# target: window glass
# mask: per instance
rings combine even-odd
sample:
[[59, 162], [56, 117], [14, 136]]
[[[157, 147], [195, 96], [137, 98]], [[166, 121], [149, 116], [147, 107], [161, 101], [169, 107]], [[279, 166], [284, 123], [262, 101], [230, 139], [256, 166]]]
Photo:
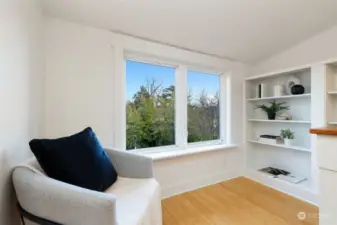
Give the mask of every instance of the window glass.
[[219, 135], [220, 117], [219, 111], [220, 93], [219, 95], [220, 87], [220, 76], [218, 75], [199, 72], [192, 71], [188, 71], [187, 77], [188, 99], [188, 143], [206, 141], [215, 140], [219, 139]]
[[175, 68], [168, 67], [151, 64], [132, 61], [127, 61], [126, 66], [126, 143], [127, 149], [135, 149], [173, 145], [175, 144], [175, 122], [174, 118], [175, 92], [175, 88], [174, 84], [175, 78]]

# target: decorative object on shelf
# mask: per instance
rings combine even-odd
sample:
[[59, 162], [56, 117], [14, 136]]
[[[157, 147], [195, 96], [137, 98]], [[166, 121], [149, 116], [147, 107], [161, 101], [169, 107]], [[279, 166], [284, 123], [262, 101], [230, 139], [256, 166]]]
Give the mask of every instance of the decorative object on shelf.
[[256, 92], [256, 96], [257, 98], [261, 98], [266, 97], [265, 92], [265, 84], [261, 83], [257, 85]]
[[303, 181], [307, 180], [307, 178], [299, 176], [296, 176], [289, 172], [288, 171], [272, 167], [266, 167], [264, 168], [258, 170], [258, 171], [263, 173], [274, 178], [278, 178], [278, 179], [286, 181], [291, 183], [296, 184], [303, 182]]
[[284, 129], [286, 130], [281, 130], [281, 134], [280, 134], [284, 141], [284, 144], [288, 146], [291, 146], [293, 141], [295, 137], [294, 134], [296, 133], [290, 131], [292, 130], [289, 129]]
[[281, 138], [280, 136], [272, 135], [260, 135], [259, 140], [261, 142], [269, 144], [280, 144]]
[[300, 83], [300, 79], [296, 78], [298, 77], [292, 76], [290, 77], [289, 78], [286, 83], [286, 91], [288, 95], [292, 95], [291, 88], [295, 85], [299, 85]]
[[275, 100], [271, 102], [269, 102], [270, 106], [269, 107], [263, 104], [256, 107], [256, 109], [260, 109], [266, 113], [267, 113], [268, 119], [271, 120], [275, 120], [277, 113], [281, 111], [288, 110], [289, 108], [289, 106], [282, 106], [286, 103], [284, 102], [278, 103], [277, 104]]
[[284, 95], [284, 86], [279, 83], [279, 82], [278, 80], [278, 84], [274, 86], [274, 97], [279, 97]]
[[305, 88], [301, 85], [299, 84], [295, 84], [297, 85], [293, 85], [291, 88], [291, 93], [294, 95], [300, 95], [304, 93], [305, 92]]
[[292, 116], [291, 115], [288, 111], [285, 111], [281, 113], [277, 118], [279, 120], [292, 120]]
[[290, 172], [280, 169], [272, 167], [266, 167], [258, 170], [258, 171], [265, 173], [272, 176], [276, 178], [278, 176], [282, 174], [282, 175], [286, 175], [285, 176], [290, 174]]

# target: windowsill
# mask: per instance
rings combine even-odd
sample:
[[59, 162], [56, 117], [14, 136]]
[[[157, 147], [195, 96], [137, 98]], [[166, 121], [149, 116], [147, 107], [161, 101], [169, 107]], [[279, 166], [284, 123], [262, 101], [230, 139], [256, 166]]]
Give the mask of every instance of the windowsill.
[[223, 150], [238, 147], [238, 145], [234, 144], [218, 144], [216, 145], [195, 146], [183, 149], [173, 148], [170, 150], [165, 149], [165, 151], [159, 152], [150, 152], [152, 151], [146, 152], [142, 151], [137, 153], [150, 157], [154, 160], [160, 160], [173, 158], [183, 156], [197, 154], [206, 152], [210, 152]]

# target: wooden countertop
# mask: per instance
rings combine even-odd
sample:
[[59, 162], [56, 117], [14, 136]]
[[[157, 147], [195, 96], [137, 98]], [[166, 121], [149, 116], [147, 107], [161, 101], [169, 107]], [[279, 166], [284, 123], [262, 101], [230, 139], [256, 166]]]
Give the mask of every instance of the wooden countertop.
[[314, 128], [310, 129], [310, 133], [312, 134], [323, 135], [336, 135], [337, 137], [337, 127], [324, 127], [322, 128]]

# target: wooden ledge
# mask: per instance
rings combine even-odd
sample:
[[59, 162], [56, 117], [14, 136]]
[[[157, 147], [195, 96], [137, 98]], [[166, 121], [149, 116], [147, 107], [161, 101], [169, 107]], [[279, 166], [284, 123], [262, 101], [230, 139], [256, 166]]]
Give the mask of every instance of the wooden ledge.
[[310, 133], [312, 134], [323, 135], [336, 135], [337, 137], [337, 127], [324, 127], [322, 128], [314, 128], [310, 129]]

